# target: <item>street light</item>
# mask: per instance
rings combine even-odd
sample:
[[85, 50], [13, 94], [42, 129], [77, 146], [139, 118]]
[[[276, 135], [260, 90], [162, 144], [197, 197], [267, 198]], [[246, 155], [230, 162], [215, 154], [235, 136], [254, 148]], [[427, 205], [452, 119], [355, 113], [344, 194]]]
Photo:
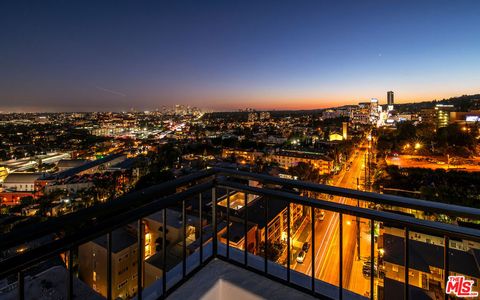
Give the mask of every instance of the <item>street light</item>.
[[382, 248], [380, 248], [379, 251], [380, 256], [383, 257], [385, 253], [385, 250]]
[[415, 144], [415, 149], [417, 150], [421, 148], [422, 147], [421, 143], [417, 142]]

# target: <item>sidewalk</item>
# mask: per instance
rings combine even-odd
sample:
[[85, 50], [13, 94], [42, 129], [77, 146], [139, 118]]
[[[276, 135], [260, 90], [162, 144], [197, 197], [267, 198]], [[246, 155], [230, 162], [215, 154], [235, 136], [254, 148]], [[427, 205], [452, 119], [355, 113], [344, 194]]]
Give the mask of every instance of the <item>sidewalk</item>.
[[371, 245], [369, 228], [368, 224], [360, 223], [360, 261], [356, 254], [352, 267], [352, 275], [354, 275], [350, 277], [350, 282], [347, 288], [352, 291], [361, 295], [365, 295], [370, 294], [370, 278], [363, 275], [363, 263], [370, 260], [370, 245]]
[[[295, 253], [296, 253], [295, 249], [301, 249], [301, 246], [302, 248], [304, 242], [307, 241], [310, 235], [310, 231], [309, 230], [305, 230], [305, 228], [309, 223], [309, 219], [307, 216], [291, 238], [291, 257], [295, 257]], [[287, 251], [287, 247], [285, 247], [285, 249], [278, 259], [279, 262], [286, 262]], [[299, 246], [299, 242], [301, 243]]]

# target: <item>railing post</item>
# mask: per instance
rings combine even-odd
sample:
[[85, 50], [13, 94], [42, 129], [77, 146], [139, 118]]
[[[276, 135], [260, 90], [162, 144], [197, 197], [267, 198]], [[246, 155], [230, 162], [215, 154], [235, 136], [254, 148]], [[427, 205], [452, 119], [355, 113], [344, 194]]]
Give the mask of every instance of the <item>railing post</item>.
[[312, 233], [311, 235], [312, 239], [311, 244], [311, 252], [312, 258], [311, 265], [312, 271], [311, 284], [312, 292], [315, 293], [315, 209], [312, 205], [311, 208], [311, 229]]
[[214, 186], [212, 189], [212, 199], [211, 204], [212, 202], [212, 222], [213, 232], [212, 236], [213, 250], [213, 256], [216, 257], [217, 255], [218, 250], [217, 231], [217, 225], [216, 206], [216, 189]]
[[167, 266], [166, 262], [167, 258], [166, 248], [166, 244], [167, 238], [166, 240], [167, 230], [167, 211], [165, 207], [162, 212], [162, 253], [163, 259], [162, 266], [163, 270], [162, 283], [162, 295], [164, 296], [166, 295], [166, 291], [167, 285], [166, 286]]
[[291, 244], [290, 246], [291, 232], [291, 204], [292, 203], [288, 202], [287, 209], [287, 282], [290, 282], [291, 262], [291, 255], [290, 251]]
[[67, 299], [71, 300], [72, 298], [73, 300], [73, 248], [70, 248], [69, 252], [68, 253], [68, 280], [67, 295]]
[[448, 280], [449, 272], [449, 237], [445, 235], [444, 238], [444, 287], [445, 291], [444, 292], [445, 298], [446, 300], [449, 299], [449, 295], [446, 293], [446, 289]]
[[111, 300], [112, 298], [112, 232], [108, 232], [107, 235], [107, 300]]
[[244, 194], [244, 208], [245, 212], [244, 217], [244, 265], [247, 266], [248, 262], [248, 194], [246, 191]]
[[268, 273], [268, 260], [267, 256], [268, 250], [268, 199], [266, 198], [264, 198], [265, 202], [265, 216], [264, 214], [265, 219], [264, 238], [264, 272], [267, 273]]
[[143, 251], [145, 247], [144, 240], [144, 231], [142, 219], [137, 220], [137, 240], [138, 244], [137, 253], [137, 299], [140, 300], [142, 299], [143, 285], [143, 273], [142, 269], [143, 261]]
[[199, 224], [200, 234], [199, 238], [200, 242], [200, 264], [203, 264], [203, 217], [202, 198], [202, 194], [200, 191], [199, 196]]
[[226, 212], [227, 218], [227, 231], [226, 236], [227, 234], [226, 253], [227, 259], [231, 258], [230, 257], [230, 191], [231, 190], [227, 189], [227, 197], [226, 201], [227, 203], [226, 208], [227, 208]]
[[404, 289], [404, 299], [407, 300], [409, 299], [409, 228], [405, 227], [405, 239], [404, 248], [405, 264], [404, 268], [405, 272], [404, 277], [405, 284]]
[[182, 278], [185, 278], [186, 274], [186, 229], [187, 225], [186, 208], [185, 200], [186, 199], [182, 200], [182, 229], [183, 227], [182, 234], [182, 240], [183, 238], [182, 247]]
[[18, 298], [19, 300], [23, 300], [25, 299], [24, 288], [24, 275], [23, 271], [19, 271], [17, 275], [18, 287]]
[[343, 299], [343, 215], [341, 212], [339, 215], [339, 266], [339, 300]]
[[[375, 222], [372, 218], [370, 221], [371, 222], [370, 226], [371, 236], [370, 234], [371, 242], [370, 254], [371, 260], [371, 271], [370, 288], [371, 292], [370, 299], [373, 300], [374, 298], [374, 285], [375, 275], [374, 271], [375, 259], [374, 253], [375, 241], [374, 228]], [[380, 267], [377, 263], [377, 273], [379, 277]]]

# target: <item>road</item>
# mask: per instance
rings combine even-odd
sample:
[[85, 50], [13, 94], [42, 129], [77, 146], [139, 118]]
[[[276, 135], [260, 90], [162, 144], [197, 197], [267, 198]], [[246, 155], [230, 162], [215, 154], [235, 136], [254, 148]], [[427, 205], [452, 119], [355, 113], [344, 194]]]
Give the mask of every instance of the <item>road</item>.
[[[317, 220], [315, 226], [315, 249], [310, 249], [303, 263], [298, 263], [294, 261], [292, 268], [305, 274], [311, 275], [312, 269], [312, 252], [315, 256], [315, 277], [321, 280], [338, 286], [339, 282], [339, 263], [340, 259], [339, 252], [339, 214], [325, 211], [325, 217], [323, 221]], [[362, 271], [363, 262], [358, 260], [356, 248], [357, 230], [356, 221], [355, 217], [343, 215], [343, 274], [344, 278], [343, 282], [343, 286], [359, 294], [364, 295], [369, 289], [369, 280], [363, 276]], [[344, 170], [334, 178], [333, 185], [341, 187], [357, 189], [357, 178], [364, 178], [364, 158], [367, 148], [360, 147], [357, 154], [353, 158], [350, 170]], [[370, 237], [364, 232], [370, 230], [366, 220], [361, 220], [361, 256], [369, 256], [370, 246]], [[357, 201], [343, 197], [334, 197], [331, 201], [352, 205], [357, 205]], [[309, 232], [305, 240], [311, 242], [311, 224], [305, 227]], [[294, 242], [295, 245], [301, 245], [303, 241]], [[293, 252], [296, 258], [295, 250]]]

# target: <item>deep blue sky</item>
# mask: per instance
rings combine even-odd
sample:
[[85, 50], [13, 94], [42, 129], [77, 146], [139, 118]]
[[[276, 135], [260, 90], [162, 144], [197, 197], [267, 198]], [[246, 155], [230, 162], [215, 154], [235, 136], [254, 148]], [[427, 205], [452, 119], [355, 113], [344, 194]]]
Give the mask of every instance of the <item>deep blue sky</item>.
[[394, 90], [398, 101], [417, 101], [480, 92], [480, 1], [396, 1], [390, 0], [372, 1], [115, 1], [0, 1], [0, 110], [97, 110], [152, 109], [176, 103], [189, 104], [212, 109], [227, 109], [251, 107], [264, 108], [314, 108], [363, 101], [373, 96], [385, 101], [386, 91]]

